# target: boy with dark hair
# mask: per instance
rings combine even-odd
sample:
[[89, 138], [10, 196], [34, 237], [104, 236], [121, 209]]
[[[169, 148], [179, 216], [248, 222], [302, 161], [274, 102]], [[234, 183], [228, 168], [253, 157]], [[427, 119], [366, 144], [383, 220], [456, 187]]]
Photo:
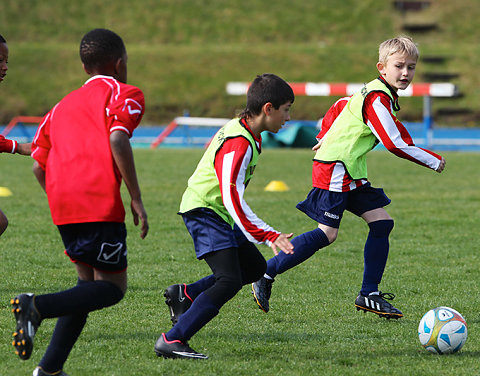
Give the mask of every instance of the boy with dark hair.
[[[20, 144], [14, 140], [7, 139], [2, 135], [0, 133], [0, 152], [12, 153], [12, 154], [16, 153], [24, 155], [30, 155], [31, 149], [31, 144], [29, 143]], [[0, 34], [0, 83], [4, 80], [7, 74], [8, 66], [8, 56], [9, 52], [7, 43], [5, 38]], [[5, 214], [4, 214], [0, 208], [0, 236], [5, 231], [8, 226], [8, 220]]]
[[83, 86], [64, 97], [43, 119], [38, 129], [33, 142], [34, 173], [47, 195], [53, 221], [57, 225], [65, 247], [65, 252], [75, 265], [78, 275], [78, 285], [68, 290], [45, 295], [21, 294], [11, 300], [17, 325], [13, 343], [20, 358], [26, 360], [32, 353], [35, 332], [43, 319], [59, 317], [48, 348], [33, 376], [64, 375], [63, 366], [86, 322], [89, 312], [117, 304], [123, 297], [127, 288], [127, 258], [125, 212], [120, 193], [121, 180], [125, 182], [131, 198], [131, 208], [135, 225], [141, 222], [141, 239], [147, 235], [148, 223], [137, 179], [132, 151], [129, 140], [144, 114], [144, 96], [140, 89], [127, 84], [127, 54], [122, 39], [112, 31], [104, 29], [95, 29], [85, 34], [80, 45], [80, 55], [85, 71], [90, 77]]
[[280, 254], [267, 261], [267, 270], [264, 276], [252, 285], [252, 293], [257, 304], [263, 311], [268, 312], [272, 285], [274, 278], [309, 258], [319, 249], [329, 245], [336, 239], [341, 219], [345, 209], [364, 219], [370, 228], [364, 249], [364, 270], [362, 287], [355, 301], [356, 310], [370, 311], [382, 317], [397, 319], [403, 317], [402, 312], [386, 301], [394, 298], [394, 294], [379, 292], [378, 287], [382, 278], [389, 251], [389, 235], [395, 223], [383, 207], [391, 202], [382, 189], [372, 187], [367, 179], [366, 154], [380, 142], [392, 153], [440, 173], [445, 168], [445, 160], [433, 152], [415, 146], [410, 135], [397, 118], [395, 113], [399, 110], [397, 90], [406, 89], [413, 79], [419, 54], [416, 46], [409, 37], [398, 37], [383, 42], [379, 48], [379, 60], [376, 66], [381, 76], [366, 84], [362, 90], [351, 97], [338, 100], [327, 113], [323, 121], [318, 144], [312, 148], [316, 151], [312, 173], [313, 188], [306, 199], [296, 207], [318, 223], [318, 228], [295, 237], [292, 241], [296, 251], [294, 255]]
[[161, 334], [155, 345], [156, 355], [171, 358], [207, 359], [207, 356], [194, 351], [186, 342], [219, 313], [220, 308], [228, 301], [246, 284], [254, 282], [264, 274], [266, 265], [265, 259], [253, 243], [264, 243], [271, 247], [275, 255], [280, 250], [290, 254], [294, 250], [288, 239], [293, 235], [279, 233], [255, 215], [243, 199], [244, 191], [252, 176], [261, 150], [261, 132], [268, 131], [276, 133], [289, 118], [289, 111], [295, 97], [291, 88], [282, 78], [272, 74], [263, 74], [254, 80], [247, 93], [247, 106], [240, 116], [230, 121], [217, 132], [189, 181], [180, 205], [180, 213], [193, 240], [197, 258], [205, 260], [214, 273], [190, 285], [180, 284], [170, 286], [165, 293], [174, 326], [170, 331]]

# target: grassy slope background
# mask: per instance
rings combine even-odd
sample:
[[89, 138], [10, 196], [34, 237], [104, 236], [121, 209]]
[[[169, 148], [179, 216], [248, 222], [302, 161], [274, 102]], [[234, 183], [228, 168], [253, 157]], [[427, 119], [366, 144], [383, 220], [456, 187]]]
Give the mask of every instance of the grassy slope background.
[[[148, 107], [143, 124], [165, 123], [186, 111], [195, 116], [231, 117], [244, 105], [244, 97], [231, 97], [224, 92], [227, 81], [249, 81], [258, 73], [273, 72], [292, 82], [366, 82], [376, 75], [377, 48], [380, 41], [405, 32], [402, 28], [403, 23], [437, 22], [438, 28], [431, 33], [411, 34], [419, 45], [423, 56], [447, 56], [446, 62], [439, 66], [421, 62], [418, 67], [416, 81], [421, 82], [423, 72], [444, 72], [461, 73], [454, 81], [464, 95], [458, 99], [435, 99], [436, 122], [441, 124], [476, 125], [477, 104], [480, 100], [479, 75], [472, 72], [480, 58], [476, 28], [480, 12], [476, 0], [435, 0], [431, 6], [420, 13], [404, 14], [394, 9], [392, 1], [362, 0], [318, 0], [299, 2], [280, 0], [274, 2], [243, 0], [143, 0], [134, 2], [123, 0], [85, 1], [41, 0], [3, 0], [0, 15], [0, 33], [6, 37], [10, 50], [10, 68], [7, 79], [2, 83], [0, 102], [0, 123], [5, 123], [17, 115], [42, 115], [64, 95], [82, 84], [86, 78], [78, 58], [79, 41], [85, 32], [96, 27], [112, 28], [123, 37], [129, 54], [129, 82], [142, 88], [145, 93]], [[298, 97], [293, 110], [293, 118], [308, 120], [321, 117], [335, 99], [327, 97]], [[420, 120], [422, 116], [422, 98], [402, 98], [401, 120]], [[474, 115], [452, 118], [439, 115], [438, 110], [445, 107], [468, 108]]]

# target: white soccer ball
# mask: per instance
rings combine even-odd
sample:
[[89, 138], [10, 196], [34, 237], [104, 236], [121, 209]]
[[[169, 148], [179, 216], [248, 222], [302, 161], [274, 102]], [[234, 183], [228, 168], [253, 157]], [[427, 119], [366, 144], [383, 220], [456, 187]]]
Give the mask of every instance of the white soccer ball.
[[465, 320], [459, 312], [449, 307], [437, 307], [427, 312], [420, 321], [418, 329], [418, 334], [420, 342], [425, 349], [433, 353], [440, 354], [449, 354], [458, 352], [462, 348], [466, 341], [467, 337], [467, 325]]

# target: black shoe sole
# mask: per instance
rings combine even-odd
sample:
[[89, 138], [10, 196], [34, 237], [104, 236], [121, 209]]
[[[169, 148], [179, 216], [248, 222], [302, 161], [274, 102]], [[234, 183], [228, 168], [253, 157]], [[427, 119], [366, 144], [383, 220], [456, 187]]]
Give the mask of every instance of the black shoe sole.
[[365, 312], [371, 312], [378, 315], [379, 317], [383, 317], [387, 319], [397, 319], [397, 320], [402, 317], [403, 317], [403, 314], [399, 314], [382, 312], [371, 309], [355, 304], [357, 311], [361, 310]]
[[[25, 332], [29, 329], [24, 325], [19, 325], [18, 321], [19, 321], [21, 315], [23, 315], [21, 302], [19, 296], [17, 296], [11, 300], [11, 310], [15, 317], [16, 323], [16, 329], [13, 334], [13, 338], [12, 344], [16, 349], [15, 353], [23, 360], [28, 360], [32, 354], [33, 348], [33, 337], [30, 336]], [[36, 328], [33, 329], [36, 331]]]

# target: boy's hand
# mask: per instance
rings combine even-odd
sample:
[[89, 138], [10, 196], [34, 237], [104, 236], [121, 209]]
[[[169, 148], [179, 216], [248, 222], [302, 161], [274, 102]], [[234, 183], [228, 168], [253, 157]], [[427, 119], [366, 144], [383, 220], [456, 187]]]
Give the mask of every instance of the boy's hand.
[[319, 140], [317, 144], [314, 146], [312, 148], [313, 151], [317, 151], [320, 147], [322, 145], [323, 139]]
[[292, 254], [294, 253], [293, 248], [294, 248], [290, 241], [288, 239], [292, 237], [294, 233], [285, 234], [281, 233], [276, 240], [272, 243], [271, 247], [275, 255], [278, 255], [278, 249], [282, 250], [284, 253], [288, 254]]
[[439, 173], [440, 173], [444, 170], [446, 163], [445, 159], [442, 157], [441, 161], [438, 168], [435, 171]]
[[131, 207], [133, 218], [133, 220], [136, 227], [141, 221], [141, 232], [140, 236], [143, 240], [145, 238], [148, 232], [149, 228], [147, 217], [147, 214], [144, 208], [143, 204], [141, 200], [132, 200], [131, 203]]

